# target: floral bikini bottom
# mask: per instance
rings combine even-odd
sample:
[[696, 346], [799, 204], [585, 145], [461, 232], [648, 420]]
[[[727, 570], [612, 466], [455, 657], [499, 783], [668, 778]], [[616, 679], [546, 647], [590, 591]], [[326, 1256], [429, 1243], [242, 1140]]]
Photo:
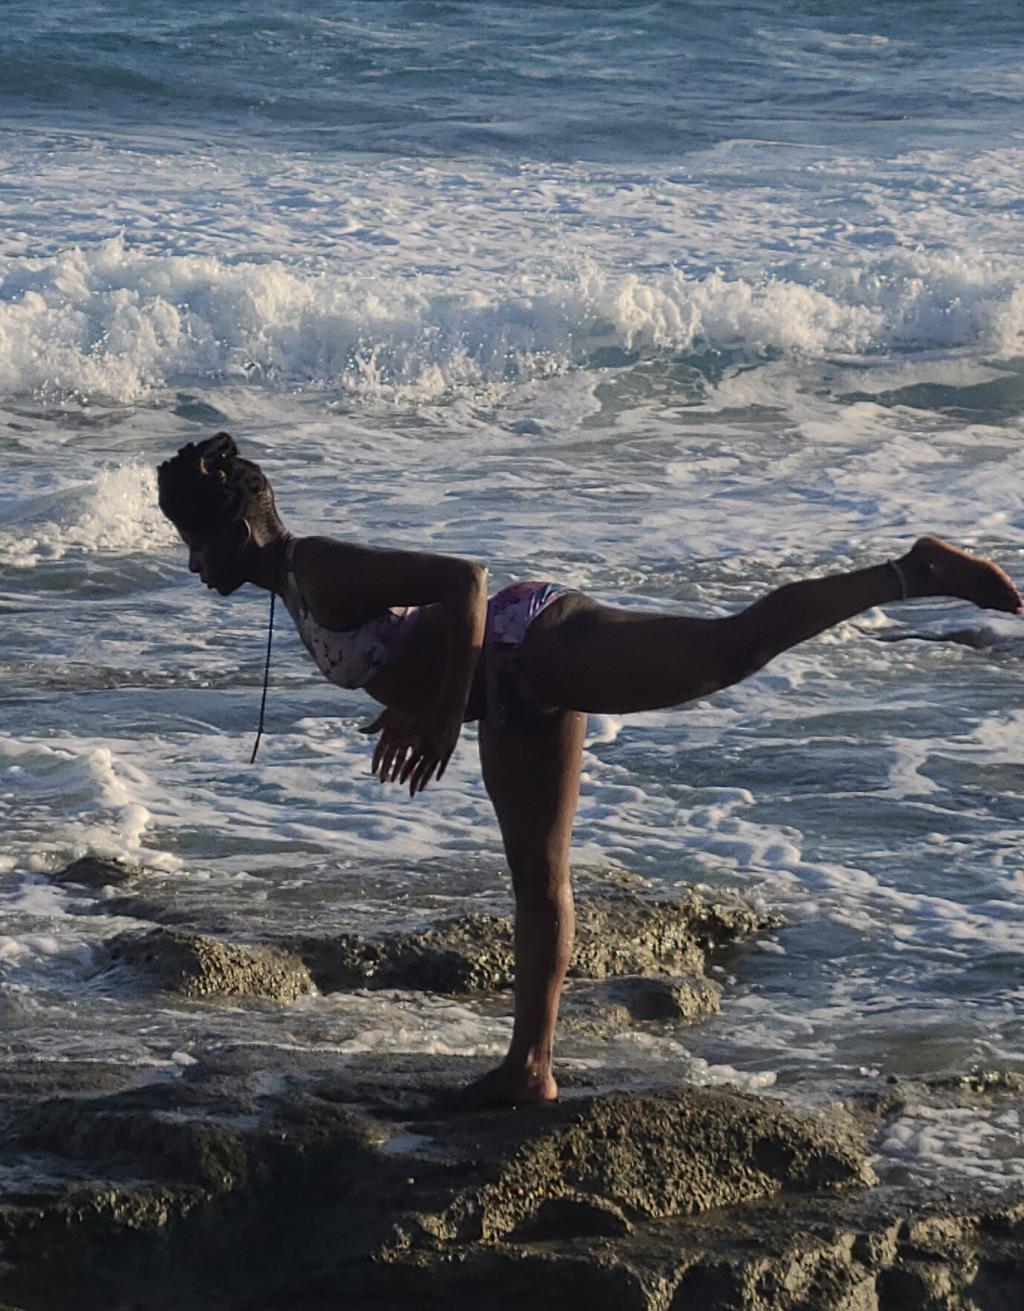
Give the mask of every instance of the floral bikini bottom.
[[492, 597], [488, 602], [483, 654], [487, 695], [487, 717], [497, 723], [547, 713], [556, 708], [543, 705], [532, 695], [518, 668], [518, 650], [530, 625], [539, 614], [557, 599], [576, 590], [551, 583], [524, 583], [510, 585]]

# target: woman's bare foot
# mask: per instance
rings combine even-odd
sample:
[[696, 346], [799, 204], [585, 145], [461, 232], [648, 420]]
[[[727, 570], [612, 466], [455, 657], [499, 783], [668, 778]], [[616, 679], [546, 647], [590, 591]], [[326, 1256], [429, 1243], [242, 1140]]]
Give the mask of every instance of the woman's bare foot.
[[432, 1104], [435, 1109], [443, 1111], [468, 1111], [494, 1106], [553, 1101], [557, 1099], [558, 1087], [549, 1068], [545, 1070], [528, 1069], [505, 1061], [497, 1067], [461, 1089], [447, 1090], [436, 1097]]
[[905, 575], [910, 596], [952, 596], [969, 601], [980, 607], [1020, 614], [1022, 606], [1021, 595], [1003, 570], [990, 561], [966, 553], [935, 537], [920, 538], [908, 553], [898, 562]]

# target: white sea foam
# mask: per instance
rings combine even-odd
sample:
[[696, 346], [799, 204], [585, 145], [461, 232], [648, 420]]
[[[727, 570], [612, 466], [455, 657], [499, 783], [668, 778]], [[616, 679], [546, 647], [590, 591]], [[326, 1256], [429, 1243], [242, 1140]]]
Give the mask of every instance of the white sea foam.
[[119, 236], [90, 247], [76, 247], [47, 258], [8, 259], [0, 289], [0, 395], [34, 393], [47, 398], [106, 396], [127, 404], [158, 388], [197, 379], [257, 381], [273, 387], [327, 389], [423, 404], [461, 391], [503, 393], [513, 381], [555, 374], [604, 350], [686, 352], [698, 346], [737, 349], [753, 357], [769, 352], [808, 354], [970, 346], [1000, 357], [1021, 353], [1024, 305], [1019, 263], [911, 250], [839, 265], [825, 258], [777, 267], [768, 261], [755, 271], [697, 273], [687, 268], [636, 273], [603, 263], [597, 252], [553, 262], [547, 257], [514, 274], [467, 267], [455, 281], [416, 265], [351, 270], [335, 261], [311, 270], [283, 260], [225, 260], [212, 254], [156, 255], [135, 249]]
[[92, 480], [20, 502], [0, 520], [0, 564], [22, 569], [63, 559], [69, 555], [89, 556], [101, 553], [124, 555], [131, 553], [167, 551], [177, 540], [177, 535], [157, 507], [155, 469], [134, 463], [100, 470]]
[[889, 1124], [879, 1147], [882, 1159], [875, 1164], [883, 1181], [889, 1178], [898, 1181], [941, 1178], [948, 1183], [965, 1184], [993, 1190], [1024, 1179], [1024, 1129], [1018, 1107], [989, 1112], [976, 1108], [917, 1106], [909, 1108]]
[[140, 767], [118, 758], [110, 744], [83, 744], [58, 740], [23, 740], [0, 734], [0, 811], [14, 847], [31, 850], [38, 864], [47, 849], [79, 855], [91, 851], [114, 857], [141, 853], [143, 837], [151, 821], [151, 814], [139, 798], [139, 790], [153, 787]]

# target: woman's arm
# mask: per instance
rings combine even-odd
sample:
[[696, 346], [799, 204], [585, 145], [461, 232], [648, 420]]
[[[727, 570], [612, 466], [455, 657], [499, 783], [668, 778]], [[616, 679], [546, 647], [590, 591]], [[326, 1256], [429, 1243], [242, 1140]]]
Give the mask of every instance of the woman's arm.
[[322, 538], [305, 538], [295, 546], [292, 563], [300, 589], [315, 619], [327, 628], [344, 632], [360, 626], [392, 606], [439, 604], [444, 620], [446, 644], [443, 676], [433, 705], [416, 716], [381, 716], [369, 731], [382, 731], [374, 756], [374, 770], [383, 781], [409, 781], [411, 794], [422, 790], [432, 777], [441, 777], [459, 736], [483, 640], [486, 617], [487, 572], [480, 564], [444, 555], [364, 547]]

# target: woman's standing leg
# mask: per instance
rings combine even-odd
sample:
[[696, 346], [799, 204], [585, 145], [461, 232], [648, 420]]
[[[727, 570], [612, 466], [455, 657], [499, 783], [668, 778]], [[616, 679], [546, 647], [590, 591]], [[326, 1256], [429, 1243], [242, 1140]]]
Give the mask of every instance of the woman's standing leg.
[[573, 943], [574, 919], [568, 857], [577, 800], [586, 715], [572, 711], [557, 711], [498, 724], [485, 720], [480, 723], [479, 740], [483, 777], [498, 818], [511, 875], [515, 900], [515, 1023], [510, 1048], [500, 1065], [445, 1102], [460, 1108], [554, 1099], [558, 1090], [552, 1072], [554, 1033], [561, 991]]

